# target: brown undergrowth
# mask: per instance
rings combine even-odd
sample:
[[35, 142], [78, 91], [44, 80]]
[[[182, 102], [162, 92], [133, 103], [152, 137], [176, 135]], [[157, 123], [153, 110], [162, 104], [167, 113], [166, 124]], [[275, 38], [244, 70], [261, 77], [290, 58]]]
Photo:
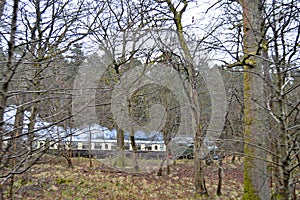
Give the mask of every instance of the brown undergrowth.
[[[31, 171], [25, 174], [18, 176], [14, 189], [14, 199], [47, 199], [51, 200], [60, 199], [99, 199], [132, 200], [136, 199], [140, 200], [157, 199], [195, 199], [193, 191], [194, 180], [193, 175], [193, 160], [184, 160], [176, 161], [176, 164], [171, 166], [171, 174], [160, 176], [156, 175], [157, 171], [135, 173], [125, 172], [119, 169], [110, 167], [97, 160], [93, 160], [93, 168], [88, 167], [89, 163], [87, 159], [79, 158], [75, 158], [73, 161], [75, 167], [72, 169], [67, 169], [63, 160], [54, 162], [37, 164]], [[223, 163], [223, 177], [222, 196], [216, 196], [218, 176], [217, 172], [218, 170], [216, 163], [206, 167], [206, 184], [209, 191], [209, 197], [204, 199], [240, 199], [243, 190], [242, 185], [243, 180], [242, 163], [236, 163], [231, 165], [229, 161]]]

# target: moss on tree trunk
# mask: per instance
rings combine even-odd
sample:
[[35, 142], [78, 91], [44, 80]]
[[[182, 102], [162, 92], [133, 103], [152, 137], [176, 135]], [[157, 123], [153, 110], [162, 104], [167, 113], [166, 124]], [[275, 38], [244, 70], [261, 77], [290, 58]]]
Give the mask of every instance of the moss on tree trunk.
[[265, 112], [262, 107], [264, 104], [264, 84], [263, 80], [259, 75], [263, 74], [262, 69], [261, 49], [260, 45], [264, 37], [263, 35], [264, 19], [262, 10], [263, 4], [261, 0], [242, 0], [241, 2], [243, 13], [243, 34], [244, 32], [243, 45], [244, 57], [243, 61], [244, 67], [244, 117], [244, 152], [245, 156], [244, 169], [244, 191], [243, 200], [257, 200], [261, 199], [265, 200], [270, 199], [270, 195], [267, 174], [266, 151], [264, 150], [266, 146], [265, 143], [266, 124], [264, 123], [265, 117]]

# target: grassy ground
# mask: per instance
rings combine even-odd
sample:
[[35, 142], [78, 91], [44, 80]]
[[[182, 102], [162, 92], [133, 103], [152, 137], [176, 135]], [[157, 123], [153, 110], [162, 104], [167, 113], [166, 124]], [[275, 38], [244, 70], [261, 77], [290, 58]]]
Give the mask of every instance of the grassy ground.
[[[21, 175], [16, 178], [14, 190], [14, 199], [47, 199], [51, 200], [62, 199], [67, 199], [74, 200], [78, 199], [133, 200], [179, 199], [195, 199], [193, 192], [194, 179], [193, 178], [193, 165], [192, 160], [182, 160], [177, 162], [175, 166], [171, 166], [171, 175], [156, 176], [156, 171], [136, 173], [125, 172], [108, 166], [104, 161], [93, 160], [93, 168], [88, 167], [89, 163], [87, 159], [82, 159], [75, 158], [73, 162], [75, 166], [73, 169], [68, 169], [63, 161], [58, 159], [53, 160], [50, 164], [38, 164], [29, 172], [25, 175]], [[243, 189], [242, 186], [243, 177], [242, 170], [242, 163], [229, 164], [229, 161], [223, 164], [224, 172], [224, 176], [222, 192], [222, 196], [216, 196], [217, 182], [217, 167], [215, 163], [206, 168], [206, 184], [209, 192], [209, 196], [202, 199], [241, 199]]]

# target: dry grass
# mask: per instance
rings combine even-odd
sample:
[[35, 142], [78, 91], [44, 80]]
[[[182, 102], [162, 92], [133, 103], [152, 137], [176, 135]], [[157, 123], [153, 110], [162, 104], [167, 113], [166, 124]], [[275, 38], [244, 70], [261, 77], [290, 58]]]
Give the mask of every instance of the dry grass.
[[[93, 167], [90, 169], [88, 160], [83, 158], [74, 158], [73, 163], [75, 167], [71, 169], [66, 168], [66, 163], [63, 159], [50, 157], [44, 160], [51, 159], [50, 163], [37, 164], [31, 171], [24, 175], [18, 176], [15, 185], [13, 199], [47, 199], [51, 200], [62, 199], [110, 199], [121, 200], [176, 199], [196, 199], [193, 192], [194, 184], [192, 160], [186, 160], [178, 161], [175, 166], [171, 166], [171, 175], [156, 176], [156, 171], [135, 173], [126, 172], [108, 166], [105, 160], [101, 161], [93, 160]], [[217, 186], [217, 167], [214, 163], [206, 168], [206, 180], [207, 186], [210, 196], [203, 199], [241, 199], [242, 191], [242, 163], [230, 164], [226, 161], [223, 165], [224, 169], [223, 195], [219, 197], [215, 195]], [[148, 161], [141, 164], [146, 166], [149, 165]]]

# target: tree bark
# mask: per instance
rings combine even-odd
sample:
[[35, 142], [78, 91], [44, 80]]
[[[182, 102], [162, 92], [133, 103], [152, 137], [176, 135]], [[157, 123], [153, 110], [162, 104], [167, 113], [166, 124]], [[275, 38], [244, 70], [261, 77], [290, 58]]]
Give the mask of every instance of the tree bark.
[[223, 170], [223, 166], [222, 168], [223, 162], [223, 156], [221, 155], [219, 159], [218, 172], [218, 182], [217, 191], [217, 195], [220, 196], [222, 195], [222, 186], [223, 178], [222, 180], [223, 176], [222, 177]]
[[243, 199], [253, 200], [258, 199], [265, 200], [270, 199], [270, 195], [268, 183], [266, 158], [265, 143], [265, 133], [266, 133], [264, 120], [265, 118], [265, 110], [260, 106], [264, 105], [264, 84], [263, 80], [260, 76], [262, 73], [262, 59], [257, 55], [260, 55], [260, 44], [263, 38], [263, 30], [264, 18], [262, 10], [263, 10], [263, 4], [261, 0], [242, 0], [241, 3], [243, 11], [243, 21], [244, 25], [243, 29], [244, 35], [243, 41], [244, 61], [244, 114], [245, 118], [244, 127], [244, 143], [245, 141], [244, 150], [245, 155], [244, 168], [244, 190]]
[[126, 158], [124, 150], [124, 131], [118, 127], [117, 123], [116, 125], [117, 135], [117, 149], [115, 150], [117, 150], [116, 154], [117, 152], [116, 165], [118, 167], [125, 167], [125, 162]]
[[130, 136], [130, 141], [132, 146], [133, 152], [133, 156], [134, 168], [137, 173], [139, 169], [139, 167], [137, 157], [137, 148], [135, 140], [134, 133], [135, 132], [131, 131]]
[[[4, 115], [7, 102], [7, 94], [10, 81], [15, 71], [16, 66], [15, 65], [13, 61], [14, 60], [15, 46], [16, 35], [17, 27], [17, 20], [18, 14], [19, 2], [18, 0], [14, 0], [13, 3], [12, 15], [10, 31], [10, 39], [8, 42], [8, 56], [6, 65], [2, 74], [0, 88], [0, 147], [2, 148], [4, 133], [3, 124], [4, 126]], [[4, 199], [3, 192], [3, 185], [4, 184], [0, 183], [0, 200]], [[4, 3], [4, 2], [1, 2], [1, 7], [3, 13]], [[2, 164], [0, 166], [0, 175], [2, 175]], [[2, 152], [1, 151], [0, 160], [1, 158], [0, 163], [2, 163]]]

